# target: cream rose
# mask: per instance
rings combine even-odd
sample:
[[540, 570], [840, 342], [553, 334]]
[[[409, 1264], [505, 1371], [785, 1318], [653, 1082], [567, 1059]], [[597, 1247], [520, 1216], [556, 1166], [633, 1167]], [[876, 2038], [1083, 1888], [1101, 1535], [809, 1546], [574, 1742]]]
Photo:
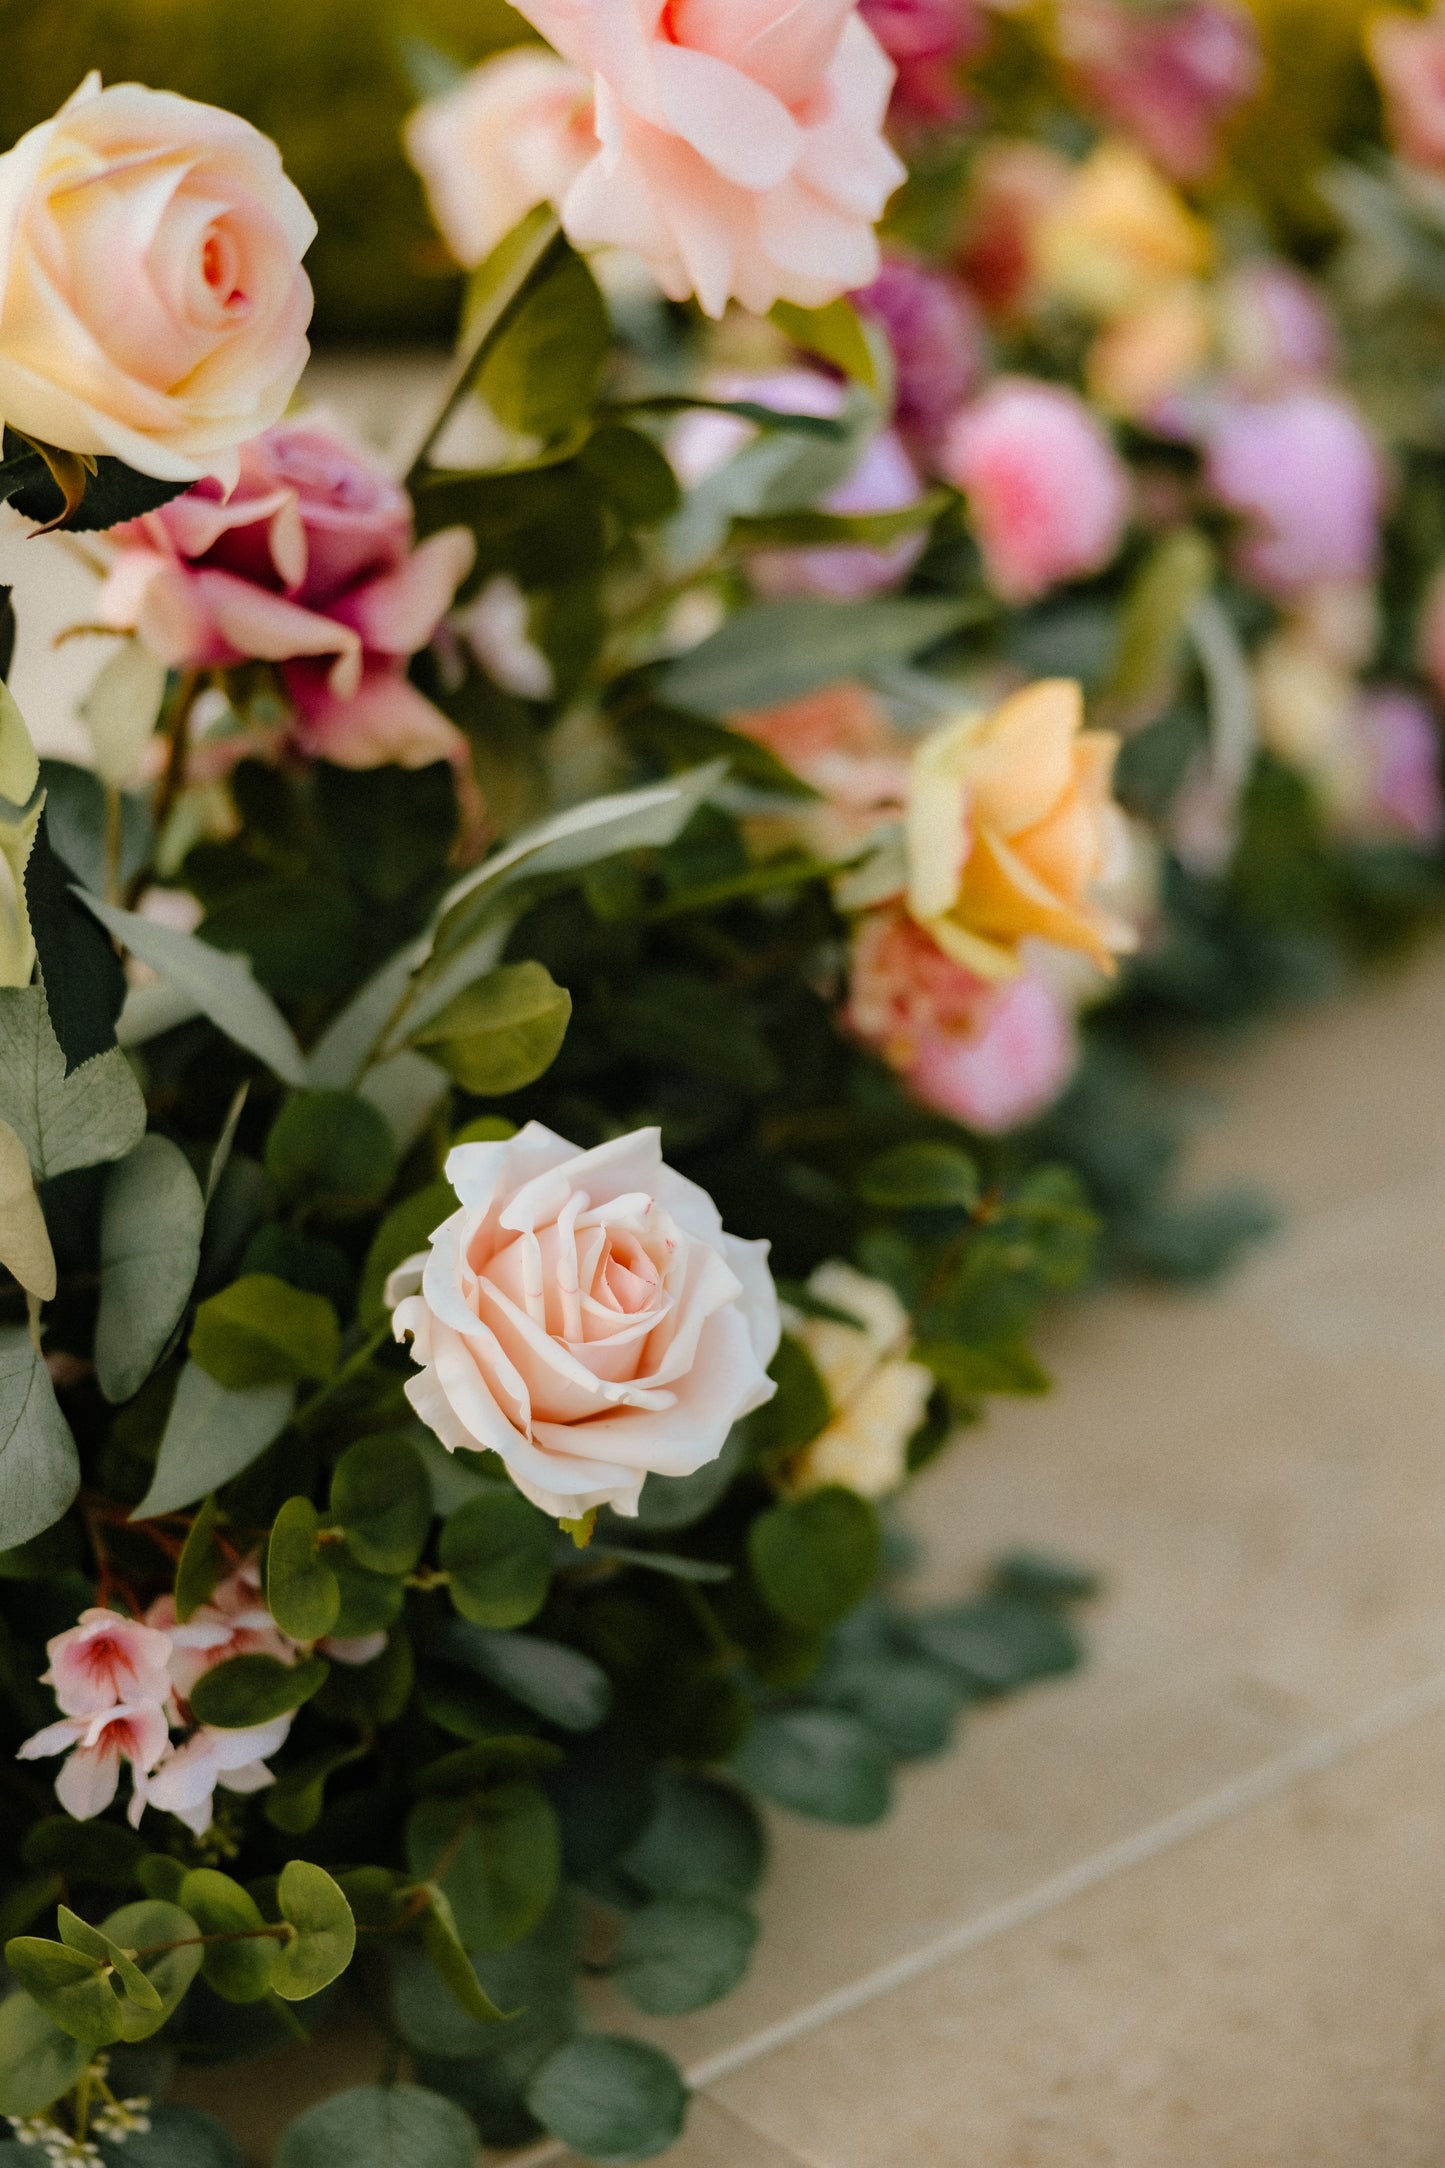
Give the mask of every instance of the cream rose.
[[829, 1424], [806, 1448], [792, 1473], [792, 1488], [801, 1495], [837, 1483], [869, 1498], [881, 1498], [899, 1487], [907, 1474], [907, 1444], [924, 1419], [935, 1382], [929, 1369], [907, 1358], [913, 1329], [907, 1312], [892, 1287], [837, 1260], [818, 1267], [807, 1282], [810, 1294], [857, 1322], [813, 1316], [789, 1318], [790, 1329], [806, 1348], [825, 1385], [835, 1414]]
[[496, 1451], [522, 1493], [547, 1512], [571, 1520], [605, 1504], [633, 1516], [647, 1475], [687, 1476], [718, 1457], [733, 1422], [773, 1397], [768, 1370], [781, 1329], [765, 1244], [730, 1237], [707, 1193], [662, 1163], [658, 1131], [646, 1129], [583, 1152], [535, 1122], [507, 1142], [459, 1146], [445, 1170], [461, 1206], [433, 1235], [431, 1249], [398, 1269], [386, 1290], [398, 1339], [409, 1335], [421, 1371], [406, 1387], [414, 1409], [450, 1451]]
[[237, 447], [281, 416], [305, 364], [312, 296], [300, 262], [317, 229], [304, 200], [284, 175], [276, 147], [243, 119], [174, 94], [123, 83], [104, 90], [92, 76], [57, 115], [22, 137], [0, 162], [0, 418], [17, 430], [75, 453], [114, 455], [144, 474], [184, 483], [210, 474], [229, 484], [237, 474]]
[[896, 70], [850, 0], [518, 0], [519, 10], [563, 56], [595, 80], [598, 153], [574, 181], [561, 207], [564, 226], [577, 247], [619, 245], [640, 254], [670, 298], [696, 295], [707, 314], [720, 317], [730, 297], [763, 314], [780, 298], [814, 308], [872, 281], [880, 264], [874, 226], [905, 172], [882, 132]]
[[915, 756], [907, 819], [908, 909], [949, 957], [986, 978], [1011, 978], [1018, 969], [1019, 943], [1028, 935], [1086, 954], [1105, 971], [1113, 970], [1113, 955], [1135, 946], [1134, 931], [1107, 907], [1102, 891], [1122, 875], [1128, 858], [1128, 831], [1110, 792], [1118, 740], [1110, 734], [1085, 729], [1082, 691], [1073, 681], [1048, 679], [1015, 694], [992, 713], [964, 716], [929, 735]]
[[405, 126], [405, 149], [424, 184], [433, 217], [452, 254], [463, 267], [474, 268], [527, 213], [543, 202], [560, 204], [575, 178], [597, 153], [591, 80], [553, 55], [529, 46], [502, 53], [476, 68], [453, 88], [417, 107]]

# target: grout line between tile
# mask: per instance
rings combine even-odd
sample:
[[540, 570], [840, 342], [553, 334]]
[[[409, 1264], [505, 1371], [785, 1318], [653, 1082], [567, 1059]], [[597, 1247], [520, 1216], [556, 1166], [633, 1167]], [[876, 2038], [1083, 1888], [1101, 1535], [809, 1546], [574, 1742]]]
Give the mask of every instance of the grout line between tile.
[[[1428, 1715], [1445, 1710], [1444, 1671], [1404, 1691], [1339, 1728], [1319, 1734], [991, 1910], [956, 1925], [934, 1939], [695, 2066], [688, 2073], [689, 2086], [698, 2091], [932, 1971], [1292, 1789], [1297, 1784]], [[512, 2158], [507, 2168], [542, 2168], [565, 2157], [566, 2147], [550, 2142]]]

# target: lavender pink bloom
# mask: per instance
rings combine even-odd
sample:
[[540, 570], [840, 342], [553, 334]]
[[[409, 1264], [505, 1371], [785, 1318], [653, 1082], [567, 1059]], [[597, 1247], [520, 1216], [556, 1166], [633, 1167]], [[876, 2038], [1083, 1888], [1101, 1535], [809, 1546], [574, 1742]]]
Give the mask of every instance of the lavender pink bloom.
[[1269, 396], [1288, 388], [1321, 380], [1335, 368], [1338, 344], [1335, 323], [1320, 286], [1294, 267], [1274, 259], [1263, 259], [1237, 267], [1223, 282], [1220, 295], [1221, 330], [1227, 369], [1234, 382], [1254, 396]]
[[959, 79], [962, 66], [982, 49], [987, 37], [986, 14], [979, 0], [860, 0], [860, 12], [898, 71], [891, 104], [894, 117], [904, 122], [945, 123], [961, 120], [968, 110]]
[[940, 461], [941, 471], [965, 494], [990, 581], [998, 595], [1015, 604], [1038, 598], [1055, 584], [1102, 571], [1119, 549], [1129, 514], [1131, 494], [1128, 472], [1102, 425], [1078, 393], [1059, 385], [1019, 377], [998, 379], [982, 397], [958, 416], [947, 434]]
[[884, 330], [892, 350], [896, 372], [894, 423], [902, 438], [926, 458], [932, 458], [952, 417], [978, 389], [986, 366], [981, 314], [966, 285], [949, 273], [920, 265], [898, 256], [887, 256], [875, 282], [851, 296], [856, 306]]
[[1256, 93], [1263, 75], [1258, 33], [1246, 9], [1230, 0], [1185, 0], [1146, 10], [1119, 0], [1063, 0], [1058, 17], [1058, 44], [1086, 97], [1109, 119], [1131, 132], [1156, 161], [1178, 180], [1198, 180], [1216, 163], [1222, 126]]
[[1215, 498], [1247, 523], [1237, 554], [1244, 574], [1273, 595], [1288, 596], [1321, 582], [1365, 580], [1374, 570], [1384, 495], [1384, 477], [1379, 454], [1361, 417], [1344, 396], [1321, 389], [1303, 388], [1267, 401], [1225, 401], [1206, 423], [1207, 479]]
[[279, 425], [243, 449], [239, 487], [227, 498], [209, 481], [115, 533], [121, 549], [100, 595], [99, 620], [115, 630], [134, 631], [171, 668], [208, 670], [256, 660], [277, 663], [295, 712], [292, 740], [297, 752], [353, 768], [463, 760], [466, 743], [450, 722], [408, 682], [407, 661], [431, 639], [471, 565], [475, 545], [467, 529], [451, 528], [414, 547], [410, 501], [373, 455], [319, 420]]
[[1366, 691], [1359, 708], [1358, 726], [1365, 743], [1371, 779], [1372, 812], [1381, 826], [1398, 836], [1426, 847], [1438, 844], [1445, 833], [1445, 794], [1442, 790], [1440, 733], [1434, 712], [1426, 699], [1408, 689], [1383, 687]]

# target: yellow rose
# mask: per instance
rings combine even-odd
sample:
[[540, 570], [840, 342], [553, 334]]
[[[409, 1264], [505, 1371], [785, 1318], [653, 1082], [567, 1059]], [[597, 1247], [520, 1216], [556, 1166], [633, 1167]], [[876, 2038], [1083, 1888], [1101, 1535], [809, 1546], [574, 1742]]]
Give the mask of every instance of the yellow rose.
[[837, 1260], [818, 1267], [807, 1282], [810, 1293], [856, 1320], [856, 1325], [820, 1317], [789, 1317], [789, 1327], [807, 1350], [826, 1387], [835, 1414], [825, 1430], [808, 1445], [792, 1471], [791, 1486], [796, 1495], [839, 1484], [869, 1498], [881, 1498], [901, 1485], [907, 1472], [907, 1445], [923, 1419], [935, 1383], [931, 1371], [906, 1357], [912, 1331], [908, 1314], [893, 1289]]
[[1112, 140], [1103, 144], [1075, 172], [1071, 184], [1043, 220], [1038, 238], [1043, 279], [1050, 292], [1087, 315], [1106, 321], [1132, 312], [1169, 289], [1207, 273], [1214, 259], [1214, 241], [1209, 227], [1195, 216], [1139, 149]]
[[1087, 955], [1106, 972], [1113, 972], [1113, 955], [1134, 946], [1133, 932], [1102, 903], [1098, 890], [1122, 862], [1127, 845], [1124, 819], [1110, 795], [1118, 738], [1085, 728], [1081, 687], [1069, 680], [1046, 680], [1009, 697], [997, 710], [948, 722], [922, 742], [915, 756], [906, 821], [909, 911], [950, 957], [983, 976], [1002, 980], [1016, 973], [1018, 944], [1030, 935]]

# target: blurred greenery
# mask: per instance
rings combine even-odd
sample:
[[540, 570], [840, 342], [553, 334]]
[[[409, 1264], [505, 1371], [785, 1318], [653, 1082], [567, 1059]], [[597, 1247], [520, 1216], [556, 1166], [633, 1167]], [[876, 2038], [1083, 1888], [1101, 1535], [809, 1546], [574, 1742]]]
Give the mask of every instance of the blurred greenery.
[[0, 0], [0, 146], [54, 111], [94, 67], [109, 81], [138, 80], [237, 110], [274, 137], [321, 227], [307, 262], [317, 293], [317, 336], [346, 341], [445, 339], [455, 329], [457, 278], [429, 220], [421, 190], [402, 153], [399, 130], [414, 97], [405, 55], [409, 40], [470, 63], [531, 33], [505, 0]]

